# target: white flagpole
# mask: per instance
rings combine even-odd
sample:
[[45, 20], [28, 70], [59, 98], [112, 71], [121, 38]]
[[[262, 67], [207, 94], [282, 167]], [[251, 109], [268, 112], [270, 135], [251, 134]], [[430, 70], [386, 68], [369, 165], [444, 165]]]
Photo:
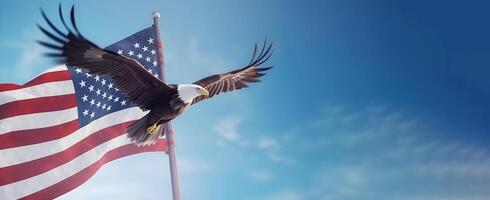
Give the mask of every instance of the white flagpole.
[[[172, 192], [173, 200], [180, 200], [180, 195], [178, 175], [177, 165], [176, 161], [175, 146], [173, 134], [173, 130], [172, 126], [170, 122], [165, 124], [166, 133], [165, 134], [168, 147], [168, 152], [167, 152], [169, 159], [170, 170], [171, 180]], [[154, 24], [156, 32], [156, 38], [158, 54], [157, 53], [158, 61], [159, 66], [160, 64], [161, 72], [160, 77], [163, 82], [166, 82], [165, 71], [165, 66], [163, 54], [163, 44], [160, 37], [160, 30], [159, 24], [160, 14], [157, 12], [153, 12], [153, 16]]]

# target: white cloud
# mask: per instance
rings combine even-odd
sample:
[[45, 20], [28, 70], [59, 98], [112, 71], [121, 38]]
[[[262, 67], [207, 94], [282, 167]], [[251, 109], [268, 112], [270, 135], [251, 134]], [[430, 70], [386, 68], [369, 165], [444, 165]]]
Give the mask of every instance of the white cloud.
[[237, 144], [241, 147], [247, 147], [251, 145], [251, 142], [247, 140], [243, 140], [241, 141]]
[[413, 120], [407, 120], [409, 121], [404, 121], [398, 124], [398, 128], [401, 130], [409, 130], [413, 128], [417, 125], [417, 121]]
[[296, 164], [295, 160], [292, 158], [284, 155], [281, 151], [281, 144], [277, 139], [270, 136], [259, 136], [257, 140], [247, 139], [243, 139], [238, 132], [238, 127], [241, 121], [239, 117], [233, 116], [222, 119], [217, 124], [214, 129], [220, 137], [215, 143], [219, 146], [224, 146], [227, 142], [237, 147], [244, 148], [253, 148], [261, 150], [261, 152], [264, 152], [265, 157], [274, 162], [286, 164], [292, 166]]
[[91, 178], [85, 183], [57, 199], [75, 200], [92, 199], [98, 199], [103, 196], [108, 199], [158, 199], [158, 194], [170, 194], [170, 181], [168, 165], [164, 153], [147, 153], [135, 155], [117, 160], [107, 163]]
[[346, 115], [345, 115], [341, 117], [339, 121], [343, 123], [348, 124], [352, 123], [361, 116], [360, 113], [351, 113]]
[[316, 197], [316, 199], [350, 199], [357, 198], [361, 197], [366, 190], [367, 186], [367, 177], [366, 170], [362, 167], [357, 167], [347, 165], [343, 166], [331, 167], [326, 167], [311, 175], [316, 179], [316, 188], [312, 189], [308, 194], [309, 196]]
[[443, 194], [441, 195], [422, 195], [418, 194], [420, 195], [411, 195], [407, 197], [399, 198], [401, 200], [488, 200], [490, 196], [486, 195], [471, 194], [465, 195]]
[[372, 106], [368, 106], [366, 109], [368, 113], [379, 114], [383, 112], [387, 111], [388, 107], [384, 105], [370, 105]]
[[185, 176], [186, 175], [190, 175], [202, 173], [207, 172], [210, 170], [214, 169], [214, 165], [212, 163], [200, 160], [184, 158], [179, 158], [178, 163], [179, 173]]
[[345, 109], [345, 107], [344, 106], [336, 105], [328, 105], [330, 106], [326, 106], [322, 109], [328, 114], [338, 114], [344, 111]]
[[[378, 199], [388, 198], [384, 194], [393, 195], [400, 199], [408, 199], [411, 194], [405, 191], [419, 190], [420, 196], [413, 197], [433, 197], [429, 199], [445, 199], [439, 197], [446, 197], [438, 190], [433, 192], [433, 188], [452, 188], [461, 183], [465, 184], [464, 188], [460, 188], [452, 194], [463, 199], [471, 199], [471, 195], [478, 197], [486, 193], [481, 185], [490, 184], [490, 160], [488, 151], [483, 147], [452, 140], [451, 137], [441, 138], [437, 132], [437, 127], [431, 127], [405, 111], [397, 110], [391, 107], [379, 105], [354, 110], [344, 106], [335, 105], [325, 108], [325, 112], [308, 125], [298, 128], [290, 133], [292, 138], [302, 138], [303, 140], [295, 140], [296, 150], [302, 153], [294, 159], [301, 159], [302, 155], [310, 156], [314, 155], [318, 157], [319, 161], [318, 167], [307, 165], [319, 171], [306, 173], [308, 178], [313, 179], [301, 194], [304, 199]], [[281, 155], [271, 153], [267, 154], [271, 160], [286, 161]], [[378, 190], [384, 188], [400, 189], [397, 194]], [[412, 182], [423, 182], [425, 186], [414, 184]], [[306, 133], [310, 137], [303, 137]]]
[[215, 127], [216, 132], [224, 139], [228, 141], [235, 141], [239, 139], [240, 137], [239, 133], [237, 131], [237, 127], [240, 122], [240, 118], [236, 117], [230, 117], [223, 119], [218, 122], [218, 123]]
[[195, 36], [191, 36], [187, 40], [182, 49], [177, 48], [173, 49], [181, 52], [174, 52], [167, 56], [167, 64], [174, 66], [178, 68], [175, 72], [183, 75], [192, 77], [201, 77], [204, 75], [208, 75], [225, 72], [222, 70], [226, 70], [228, 66], [233, 66], [221, 56], [218, 53], [214, 54], [209, 51], [210, 47], [202, 47], [199, 37]]
[[188, 41], [188, 54], [187, 54], [191, 62], [202, 66], [207, 66], [207, 69], [214, 68], [220, 66], [226, 66], [226, 64], [222, 59], [221, 57], [217, 57], [207, 54], [205, 54], [203, 50], [201, 48], [200, 42], [197, 37], [191, 37]]
[[289, 190], [283, 190], [285, 191], [280, 191], [276, 193], [270, 195], [265, 198], [267, 200], [305, 200], [305, 198], [300, 194], [296, 192]]
[[268, 154], [267, 152], [267, 157], [272, 161], [289, 165], [289, 166], [293, 166], [296, 165], [296, 161], [292, 158], [284, 155], [273, 152], [269, 152]]
[[[20, 55], [18, 60], [15, 65], [8, 68], [1, 68], [0, 71], [3, 74], [9, 74], [13, 76], [18, 79], [26, 80], [37, 74], [32, 69], [38, 68], [35, 65], [39, 63], [42, 57], [43, 47], [35, 43], [35, 39], [37, 36], [32, 34], [33, 31], [25, 31], [20, 40], [5, 40], [0, 43], [0, 48], [7, 48], [12, 50]], [[8, 71], [3, 72], [7, 69]]]
[[276, 139], [269, 137], [260, 137], [258, 141], [258, 147], [262, 149], [275, 149], [279, 148], [279, 145]]
[[261, 170], [259, 171], [253, 171], [248, 175], [255, 180], [260, 181], [268, 181], [272, 179], [273, 177], [273, 175], [268, 171]]

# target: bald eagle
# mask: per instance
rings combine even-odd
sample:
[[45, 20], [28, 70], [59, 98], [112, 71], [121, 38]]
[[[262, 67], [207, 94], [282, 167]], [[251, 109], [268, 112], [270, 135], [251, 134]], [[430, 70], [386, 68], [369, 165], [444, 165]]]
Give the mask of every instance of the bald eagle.
[[134, 103], [144, 111], [149, 111], [145, 116], [135, 122], [126, 129], [127, 136], [136, 144], [141, 145], [154, 143], [165, 131], [159, 132], [161, 125], [172, 120], [184, 112], [188, 107], [201, 101], [215, 96], [221, 93], [229, 92], [248, 87], [247, 83], [260, 82], [258, 78], [264, 75], [271, 67], [262, 67], [262, 64], [270, 58], [271, 54], [272, 42], [268, 46], [265, 40], [259, 54], [256, 43], [251, 61], [245, 67], [225, 73], [212, 75], [190, 84], [166, 84], [148, 72], [138, 61], [101, 48], [85, 38], [80, 33], [75, 22], [73, 6], [70, 12], [70, 21], [75, 32], [66, 25], [60, 6], [59, 13], [61, 21], [67, 32], [60, 31], [48, 18], [41, 9], [42, 16], [52, 30], [51, 32], [39, 25], [39, 29], [56, 43], [50, 43], [42, 41], [37, 41], [42, 45], [57, 52], [45, 54], [51, 57], [55, 57], [58, 62], [84, 69], [92, 74], [103, 75], [109, 75], [114, 81], [116, 86]]

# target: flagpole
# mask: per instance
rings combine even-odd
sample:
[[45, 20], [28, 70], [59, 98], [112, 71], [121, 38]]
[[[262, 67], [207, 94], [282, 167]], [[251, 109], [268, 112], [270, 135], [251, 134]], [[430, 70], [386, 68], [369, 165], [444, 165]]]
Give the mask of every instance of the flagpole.
[[[180, 195], [178, 175], [177, 165], [176, 161], [175, 146], [173, 134], [173, 130], [172, 126], [170, 122], [165, 124], [166, 133], [165, 133], [168, 149], [169, 165], [170, 167], [171, 183], [173, 200], [180, 200]], [[159, 24], [160, 14], [157, 12], [153, 12], [152, 17], [153, 15], [154, 24], [156, 32], [157, 51], [158, 51], [157, 58], [158, 56], [158, 63], [161, 69], [160, 78], [163, 82], [166, 82], [165, 72], [166, 72], [163, 53], [163, 45], [162, 41], [160, 37], [160, 28]]]

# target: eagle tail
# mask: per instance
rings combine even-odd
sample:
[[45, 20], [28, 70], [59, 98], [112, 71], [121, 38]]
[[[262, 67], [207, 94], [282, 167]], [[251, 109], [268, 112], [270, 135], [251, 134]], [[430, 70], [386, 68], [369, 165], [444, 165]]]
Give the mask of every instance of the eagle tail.
[[[158, 132], [154, 134], [152, 134], [148, 133], [147, 129], [151, 126], [156, 123], [152, 118], [152, 115], [153, 114], [149, 113], [143, 117], [132, 124], [126, 129], [127, 137], [133, 142], [139, 146], [143, 146], [153, 144], [155, 143], [162, 133]], [[161, 130], [163, 126], [161, 126], [160, 128]]]

